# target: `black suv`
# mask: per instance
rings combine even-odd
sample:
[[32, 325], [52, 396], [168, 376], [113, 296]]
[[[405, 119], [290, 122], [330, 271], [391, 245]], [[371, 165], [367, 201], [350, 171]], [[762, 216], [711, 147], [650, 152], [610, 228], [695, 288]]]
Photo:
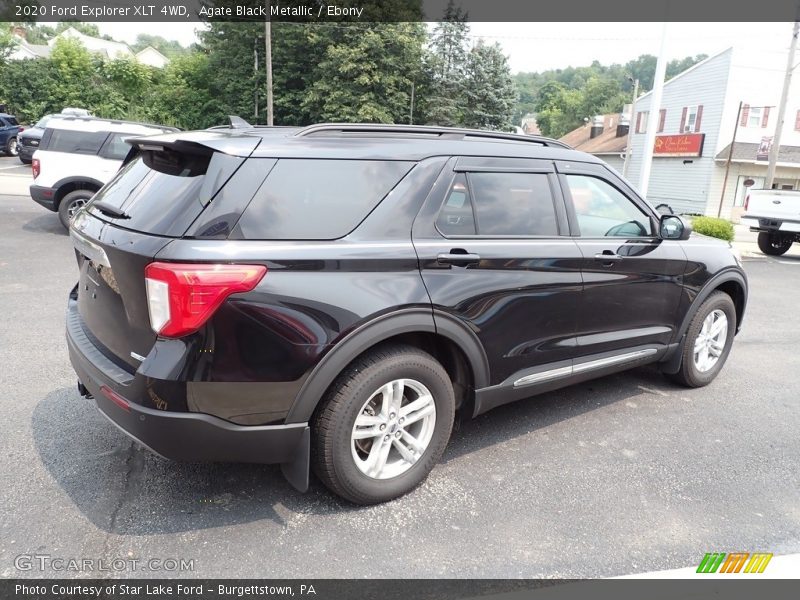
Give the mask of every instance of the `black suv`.
[[179, 133], [129, 140], [133, 147], [119, 173], [76, 215], [70, 230], [80, 269], [80, 281], [68, 296], [67, 339], [81, 393], [94, 398], [102, 414], [143, 445], [170, 459], [280, 463], [287, 479], [300, 491], [308, 487], [309, 467], [333, 491], [356, 503], [376, 503], [399, 496], [419, 484], [442, 456], [457, 412], [471, 417], [512, 401], [651, 362], [687, 386], [708, 385], [721, 370], [743, 318], [747, 295], [747, 278], [728, 244], [693, 234], [680, 216], [660, 215], [602, 161], [547, 138], [446, 128], [366, 125], [318, 125], [301, 129], [249, 128]]

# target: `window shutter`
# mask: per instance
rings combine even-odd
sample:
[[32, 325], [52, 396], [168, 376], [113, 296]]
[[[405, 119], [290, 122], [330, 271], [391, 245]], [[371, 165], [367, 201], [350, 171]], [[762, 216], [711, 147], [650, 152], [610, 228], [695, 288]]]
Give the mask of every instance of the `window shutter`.
[[763, 112], [761, 127], [765, 129], [768, 125], [768, 121], [770, 109], [770, 107], [764, 107]]
[[657, 131], [659, 133], [663, 132], [664, 130], [666, 114], [666, 109], [660, 109], [659, 121]]
[[635, 133], [640, 133], [641, 131], [641, 121], [642, 113], [637, 111], [637, 115], [635, 129]]
[[750, 106], [748, 104], [744, 104], [742, 108], [740, 124], [740, 126], [745, 127], [747, 126], [747, 122], [749, 117], [749, 110]]
[[798, 110], [796, 114], [795, 129], [795, 130], [800, 131], [800, 110]]
[[703, 112], [703, 105], [698, 105], [697, 109], [694, 132], [699, 132], [701, 127], [701, 120]]
[[682, 112], [679, 130], [679, 133], [684, 133], [684, 130], [686, 125], [687, 111], [687, 107], [683, 107]]

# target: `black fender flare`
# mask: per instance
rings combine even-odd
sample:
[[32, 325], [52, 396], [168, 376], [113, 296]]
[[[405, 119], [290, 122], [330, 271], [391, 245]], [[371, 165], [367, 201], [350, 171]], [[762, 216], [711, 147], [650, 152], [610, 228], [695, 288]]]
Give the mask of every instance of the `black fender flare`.
[[[55, 195], [58, 195], [60, 188], [67, 184], [76, 183], [86, 184], [96, 186], [98, 190], [104, 186], [104, 184], [98, 180], [89, 177], [77, 176], [69, 176], [58, 181], [51, 187], [55, 191]], [[55, 205], [57, 210], [60, 199]]]
[[[743, 289], [744, 302], [741, 310], [744, 311], [747, 302], [748, 286], [746, 276], [738, 269], [730, 268], [715, 275], [706, 282], [692, 301], [674, 338], [673, 349], [662, 362], [662, 371], [669, 373], [677, 373], [680, 368], [684, 338], [692, 320], [702, 304], [721, 284], [732, 281], [737, 283]], [[738, 333], [741, 327], [741, 319], [737, 319], [736, 332]]]
[[488, 362], [476, 335], [465, 326], [452, 317], [440, 318], [437, 312], [435, 321], [434, 315], [430, 308], [409, 308], [382, 315], [366, 323], [350, 333], [322, 358], [305, 380], [293, 403], [285, 420], [287, 424], [308, 422], [321, 399], [331, 384], [346, 366], [366, 350], [380, 342], [403, 333], [437, 333], [455, 342], [464, 353], [470, 365], [476, 388], [485, 387], [489, 382]]

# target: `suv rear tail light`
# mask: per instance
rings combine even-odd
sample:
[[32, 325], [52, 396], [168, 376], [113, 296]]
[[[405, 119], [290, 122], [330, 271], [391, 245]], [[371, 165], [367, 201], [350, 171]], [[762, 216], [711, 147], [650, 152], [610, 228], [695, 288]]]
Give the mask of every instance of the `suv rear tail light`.
[[264, 265], [163, 263], [153, 262], [145, 268], [146, 288], [151, 328], [160, 335], [167, 337], [180, 337], [198, 330], [230, 294], [252, 291], [268, 271]]
[[748, 194], [745, 199], [744, 205], [744, 209], [745, 213], [748, 209], [749, 201], [749, 194]]
[[40, 173], [40, 163], [39, 159], [33, 159], [32, 162], [32, 171], [33, 177], [34, 179], [39, 178], [38, 177]]

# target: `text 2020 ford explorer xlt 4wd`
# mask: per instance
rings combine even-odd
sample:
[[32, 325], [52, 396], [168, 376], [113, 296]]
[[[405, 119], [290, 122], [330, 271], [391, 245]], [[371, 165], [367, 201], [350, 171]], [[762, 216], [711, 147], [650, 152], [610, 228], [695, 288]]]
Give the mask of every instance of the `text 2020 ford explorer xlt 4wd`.
[[742, 321], [747, 295], [746, 277], [727, 244], [694, 234], [679, 216], [659, 214], [600, 160], [549, 139], [455, 129], [395, 126], [319, 125], [302, 129], [248, 128], [171, 134], [130, 141], [135, 148], [118, 174], [77, 215], [70, 228], [80, 269], [80, 281], [68, 296], [67, 343], [82, 393], [94, 398], [101, 412], [132, 437], [159, 454], [174, 459], [279, 463], [291, 484], [304, 491], [311, 468], [331, 490], [356, 503], [374, 503], [397, 497], [418, 485], [438, 461], [448, 441], [456, 411], [472, 417], [503, 404], [584, 380], [652, 362], [687, 386], [705, 386], [720, 372]]

